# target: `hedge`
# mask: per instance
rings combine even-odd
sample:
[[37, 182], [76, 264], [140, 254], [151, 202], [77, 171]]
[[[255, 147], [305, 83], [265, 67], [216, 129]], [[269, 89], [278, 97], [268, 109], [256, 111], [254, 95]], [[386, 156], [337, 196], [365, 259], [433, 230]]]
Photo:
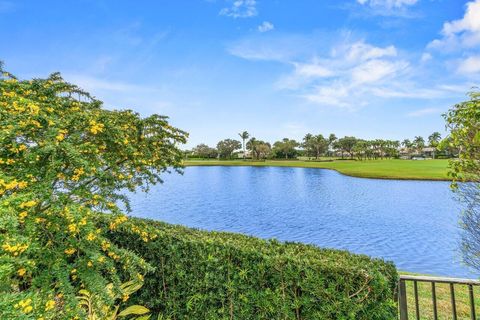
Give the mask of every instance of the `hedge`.
[[155, 239], [145, 242], [142, 238], [120, 230], [112, 231], [109, 236], [112, 241], [140, 255], [156, 269], [153, 274], [146, 275], [144, 287], [132, 298], [134, 303], [139, 303], [162, 315], [165, 319], [396, 319], [396, 305], [394, 301], [394, 291], [398, 276], [395, 266], [391, 263], [361, 255], [352, 254], [346, 251], [322, 249], [315, 246], [296, 243], [284, 243], [274, 240], [265, 240], [238, 234], [219, 232], [209, 232], [148, 220], [131, 218], [130, 222], [137, 228], [155, 234]]

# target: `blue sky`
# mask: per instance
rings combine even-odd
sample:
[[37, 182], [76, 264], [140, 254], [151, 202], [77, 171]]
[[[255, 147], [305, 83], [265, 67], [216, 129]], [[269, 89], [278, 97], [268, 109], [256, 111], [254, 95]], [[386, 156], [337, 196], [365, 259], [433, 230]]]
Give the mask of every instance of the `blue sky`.
[[465, 99], [467, 91], [480, 84], [480, 1], [442, 0], [242, 0], [86, 1], [44, 1], [0, 0], [0, 59], [6, 63], [6, 69], [23, 78], [47, 76], [51, 72], [60, 71], [66, 79], [83, 87], [105, 102], [107, 108], [131, 108], [145, 115], [153, 113], [168, 115], [172, 123], [190, 133], [188, 148], [202, 142], [214, 145], [220, 139], [237, 137], [238, 132], [246, 130], [259, 139], [273, 141], [286, 137], [301, 139], [306, 132], [327, 134], [334, 132], [337, 136], [352, 135], [364, 138], [402, 139], [444, 130], [442, 114], [454, 103]]

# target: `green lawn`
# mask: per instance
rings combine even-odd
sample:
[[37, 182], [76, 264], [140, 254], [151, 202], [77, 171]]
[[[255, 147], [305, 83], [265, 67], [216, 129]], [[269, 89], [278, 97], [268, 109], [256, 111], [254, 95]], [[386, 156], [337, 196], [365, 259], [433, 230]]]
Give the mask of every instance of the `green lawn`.
[[[436, 286], [437, 310], [438, 314], [438, 319], [452, 319], [452, 310], [449, 284], [437, 283]], [[420, 315], [420, 319], [434, 319], [433, 314], [433, 309], [431, 283], [423, 282], [418, 282], [419, 305]], [[470, 319], [470, 310], [468, 290], [468, 286], [456, 284], [455, 287], [456, 306], [458, 319]], [[414, 286], [412, 281], [406, 281], [407, 293], [407, 304], [409, 316], [409, 319], [416, 319], [414, 293]], [[474, 286], [474, 292], [477, 320], [480, 313], [480, 286]], [[400, 272], [402, 274], [412, 274], [414, 273]]]
[[245, 161], [241, 160], [188, 160], [183, 163], [187, 166], [271, 166], [318, 168], [332, 169], [346, 175], [358, 177], [372, 178], [395, 179], [435, 180], [448, 180], [447, 172], [448, 160], [399, 160], [395, 159], [379, 160], [367, 160], [363, 161], [347, 160], [319, 161], [291, 160], [279, 160], [253, 161], [249, 160]]

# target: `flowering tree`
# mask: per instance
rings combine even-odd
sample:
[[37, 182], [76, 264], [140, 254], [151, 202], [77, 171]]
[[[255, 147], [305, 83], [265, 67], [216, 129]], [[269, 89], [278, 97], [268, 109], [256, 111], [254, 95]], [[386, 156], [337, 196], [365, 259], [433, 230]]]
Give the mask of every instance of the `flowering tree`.
[[[128, 200], [122, 191], [148, 190], [149, 186], [161, 182], [161, 174], [171, 169], [180, 171], [182, 154], [177, 145], [186, 142], [187, 134], [169, 125], [166, 117], [155, 115], [143, 118], [131, 110], [104, 110], [102, 103], [77, 87], [64, 81], [59, 74], [53, 74], [46, 79], [18, 80], [0, 67], [0, 318], [54, 318], [72, 317], [83, 313], [76, 297], [80, 289], [96, 294], [104, 307], [112, 304], [123, 280], [141, 280], [150, 267], [139, 257], [110, 243], [104, 235], [120, 227], [139, 234], [144, 241], [152, 239], [149, 234], [130, 225], [117, 204], [123, 202], [128, 211]], [[107, 217], [110, 225], [101, 228], [99, 216]], [[121, 279], [118, 272], [119, 268], [131, 279]], [[105, 289], [109, 283], [113, 283], [112, 293]]]

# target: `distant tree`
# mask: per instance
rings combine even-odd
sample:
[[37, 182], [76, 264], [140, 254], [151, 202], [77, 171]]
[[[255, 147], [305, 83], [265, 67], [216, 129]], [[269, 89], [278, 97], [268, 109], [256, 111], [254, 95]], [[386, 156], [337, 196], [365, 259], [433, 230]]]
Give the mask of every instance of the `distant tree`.
[[450, 174], [453, 180], [452, 186], [465, 206], [461, 218], [461, 226], [464, 230], [462, 237], [462, 249], [464, 262], [477, 270], [480, 270], [480, 156], [480, 91], [470, 93], [470, 100], [456, 105], [445, 114], [447, 126], [450, 130], [450, 134], [448, 143], [450, 147], [459, 150], [458, 159], [450, 160]]
[[400, 141], [394, 140], [387, 140], [386, 143], [386, 153], [388, 157], [394, 158], [398, 157], [399, 153], [400, 143]]
[[256, 154], [255, 154], [257, 159], [263, 159], [267, 158], [270, 154], [271, 152], [271, 146], [270, 144], [266, 142], [260, 141], [256, 149]]
[[276, 157], [285, 157], [286, 160], [290, 157], [294, 157], [296, 153], [296, 147], [300, 146], [299, 145], [297, 141], [286, 138], [285, 138], [280, 141], [275, 142], [273, 146], [273, 153], [274, 151]]
[[246, 155], [246, 146], [245, 142], [249, 137], [250, 136], [248, 132], [246, 131], [241, 132], [243, 133], [239, 133], [239, 137], [240, 136], [242, 140], [243, 152], [243, 158], [245, 161]]
[[404, 139], [401, 144], [402, 144], [403, 147], [408, 149], [412, 148], [413, 144], [409, 139]]
[[417, 152], [417, 153], [421, 153], [423, 149], [425, 146], [425, 141], [423, 137], [419, 136], [415, 136], [414, 141], [413, 139], [413, 144]]
[[303, 144], [302, 142], [301, 146], [305, 151], [305, 155], [309, 157], [313, 156], [314, 154], [313, 146], [312, 145], [313, 135], [310, 133], [309, 133], [305, 135], [303, 139]]
[[195, 155], [201, 158], [216, 158], [218, 155], [218, 153], [216, 149], [214, 148], [212, 148], [205, 144], [199, 144], [192, 150]]
[[436, 148], [441, 140], [441, 134], [438, 132], [433, 132], [428, 138], [429, 145], [430, 147], [434, 147]]
[[328, 138], [328, 142], [327, 151], [328, 153], [334, 146], [334, 144], [337, 139], [336, 135], [332, 133], [331, 133]]
[[242, 148], [242, 145], [240, 141], [231, 139], [226, 139], [219, 142], [218, 141], [217, 148], [220, 157], [223, 158], [232, 158], [233, 153], [234, 151]]
[[368, 149], [370, 148], [370, 144], [369, 141], [358, 139], [355, 144], [352, 150], [355, 154], [356, 157], [361, 160], [362, 159], [367, 158], [368, 154]]
[[335, 144], [336, 149], [340, 151], [342, 155], [342, 160], [344, 156], [344, 153], [348, 153], [351, 158], [353, 157], [353, 149], [357, 141], [358, 140], [354, 137], [350, 136], [345, 136], [345, 137], [338, 139]]
[[257, 138], [252, 137], [246, 144], [248, 151], [249, 149], [252, 155], [252, 159], [263, 159], [267, 158], [270, 154], [271, 150], [271, 145], [267, 142], [260, 140], [255, 139]]
[[251, 153], [253, 159], [254, 157], [255, 159], [256, 151], [257, 153], [257, 148], [259, 144], [260, 141], [258, 140], [254, 137], [253, 137], [247, 142], [246, 147]]
[[317, 160], [320, 156], [320, 155], [326, 152], [328, 148], [328, 141], [321, 134], [317, 135], [308, 134], [304, 137], [304, 141], [302, 145], [305, 149], [309, 155], [314, 155]]

